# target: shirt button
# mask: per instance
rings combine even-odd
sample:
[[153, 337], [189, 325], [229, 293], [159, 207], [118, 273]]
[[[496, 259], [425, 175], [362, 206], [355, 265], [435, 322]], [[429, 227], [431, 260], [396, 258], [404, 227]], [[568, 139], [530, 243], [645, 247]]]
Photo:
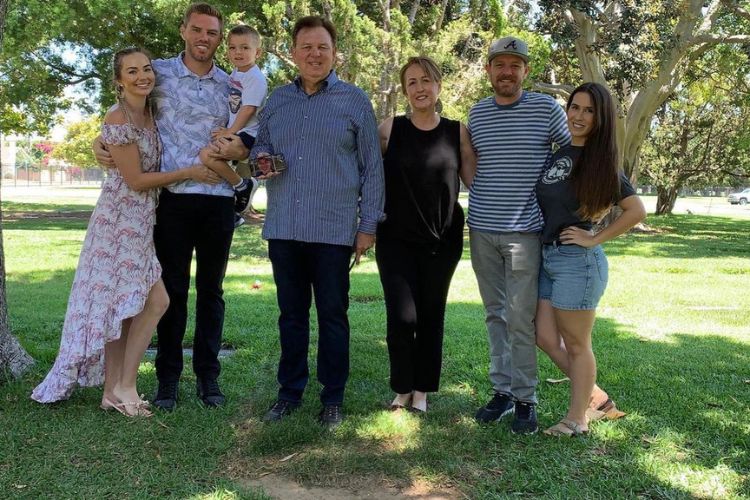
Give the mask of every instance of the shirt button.
[[301, 155], [299, 158], [298, 156], [298, 160], [302, 160], [302, 159]]

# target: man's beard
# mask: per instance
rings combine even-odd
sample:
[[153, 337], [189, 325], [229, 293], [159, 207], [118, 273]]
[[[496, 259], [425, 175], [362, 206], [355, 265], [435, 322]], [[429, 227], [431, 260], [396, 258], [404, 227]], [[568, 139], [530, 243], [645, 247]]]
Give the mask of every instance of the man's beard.
[[512, 97], [518, 95], [521, 89], [521, 82], [509, 82], [507, 83], [494, 83], [493, 87], [495, 94], [501, 97]]

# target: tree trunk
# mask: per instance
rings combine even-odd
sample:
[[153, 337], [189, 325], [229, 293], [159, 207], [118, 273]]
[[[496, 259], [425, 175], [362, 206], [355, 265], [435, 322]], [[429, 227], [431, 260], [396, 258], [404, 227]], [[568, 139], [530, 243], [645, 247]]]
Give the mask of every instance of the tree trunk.
[[657, 186], [657, 201], [655, 215], [667, 215], [672, 214], [676, 201], [678, 192], [678, 186]]
[[437, 20], [436, 20], [434, 29], [433, 33], [438, 33], [442, 29], [446, 14], [446, 11], [448, 7], [448, 0], [442, 0]]
[[420, 0], [413, 0], [410, 10], [408, 18], [411, 25], [413, 25], [416, 19], [420, 4]]
[[397, 108], [398, 92], [398, 83], [395, 76], [398, 66], [399, 53], [391, 47], [393, 38], [391, 20], [391, 4], [386, 0], [381, 0], [380, 4], [383, 16], [383, 24], [382, 29], [386, 33], [386, 37], [383, 43], [383, 52], [388, 55], [386, 62], [381, 69], [379, 87], [376, 99], [377, 104], [375, 108], [376, 118], [379, 122], [390, 116], [394, 116]]
[[[0, 205], [0, 372], [8, 373], [17, 378], [27, 371], [29, 367], [33, 365], [34, 361], [26, 352], [15, 337], [11, 335], [8, 319], [5, 277], [5, 266], [4, 251], [2, 241], [2, 210]], [[2, 45], [3, 33], [8, 4], [8, 0], [0, 0], [0, 49]], [[1, 167], [0, 169], [0, 188], [2, 183]]]
[[[622, 109], [627, 109], [627, 115], [618, 117], [617, 132], [617, 141], [623, 169], [633, 183], [637, 183], [638, 172], [641, 147], [650, 128], [653, 115], [675, 89], [688, 66], [687, 62], [709, 46], [717, 41], [700, 44], [696, 42], [696, 35], [700, 30], [703, 17], [702, 11], [704, 2], [697, 0], [688, 0], [682, 3], [682, 12], [674, 28], [675, 43], [663, 54], [656, 78], [640, 89], [635, 89], [629, 102], [618, 103]], [[597, 23], [583, 12], [570, 8], [565, 13], [566, 22], [578, 29], [578, 36], [575, 43], [576, 53], [579, 60], [584, 81], [592, 81], [607, 85], [601, 62], [595, 47], [597, 42]]]

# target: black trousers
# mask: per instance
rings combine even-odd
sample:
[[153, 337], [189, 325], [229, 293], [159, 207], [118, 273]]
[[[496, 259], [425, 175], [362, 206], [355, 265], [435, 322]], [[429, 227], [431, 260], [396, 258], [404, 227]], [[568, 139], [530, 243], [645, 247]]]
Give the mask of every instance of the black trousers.
[[161, 193], [156, 213], [156, 223], [154, 235], [156, 253], [163, 269], [162, 278], [171, 303], [157, 326], [158, 348], [155, 362], [158, 381], [162, 382], [179, 380], [183, 367], [182, 344], [187, 324], [187, 307], [192, 257], [195, 250], [196, 266], [196, 287], [195, 328], [193, 347], [193, 368], [196, 376], [213, 380], [219, 376], [220, 370], [218, 355], [220, 349], [225, 309], [222, 284], [225, 274], [233, 233], [233, 199], [228, 197], [192, 194], [174, 194], [164, 189]]
[[322, 404], [342, 404], [349, 371], [349, 344], [350, 332], [347, 313], [349, 302], [348, 295], [350, 283], [348, 266], [352, 250], [350, 246], [272, 239], [268, 243], [280, 312], [279, 321], [281, 356], [278, 369], [279, 399], [294, 402], [300, 402], [309, 377], [308, 356], [310, 330], [309, 313], [314, 293], [318, 322], [318, 341], [317, 374], [319, 381], [323, 387], [320, 396]]
[[450, 282], [463, 250], [463, 237], [459, 234], [438, 247], [429, 247], [396, 239], [379, 237], [376, 246], [376, 259], [384, 292], [387, 316], [387, 342], [390, 361], [390, 385], [395, 392], [403, 394], [414, 391], [433, 392], [438, 391], [442, 361], [442, 346], [445, 310]]

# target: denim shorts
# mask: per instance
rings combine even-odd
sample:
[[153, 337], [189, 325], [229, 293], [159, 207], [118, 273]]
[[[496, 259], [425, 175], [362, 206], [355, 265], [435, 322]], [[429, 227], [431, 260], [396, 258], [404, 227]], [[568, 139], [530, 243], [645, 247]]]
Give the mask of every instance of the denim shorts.
[[590, 248], [585, 248], [577, 245], [545, 244], [542, 248], [542, 260], [539, 275], [539, 298], [551, 301], [553, 308], [565, 310], [595, 310], [599, 301], [605, 290], [608, 279], [608, 263], [603, 250], [600, 245]]

